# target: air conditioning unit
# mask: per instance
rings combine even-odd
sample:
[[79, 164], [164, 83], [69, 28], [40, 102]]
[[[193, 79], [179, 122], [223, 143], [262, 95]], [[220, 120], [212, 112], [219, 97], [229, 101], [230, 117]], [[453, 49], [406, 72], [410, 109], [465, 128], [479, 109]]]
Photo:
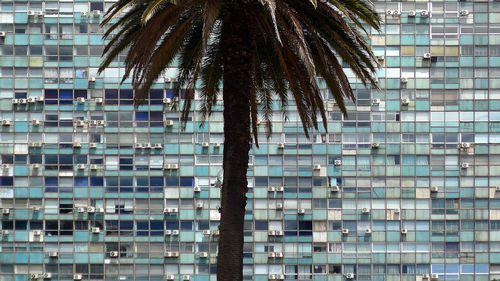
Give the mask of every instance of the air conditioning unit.
[[467, 10], [461, 10], [460, 12], [460, 16], [468, 16], [469, 15], [469, 11]]
[[42, 142], [32, 142], [27, 145], [30, 147], [42, 147]]
[[118, 251], [111, 251], [110, 253], [110, 257], [118, 257], [119, 254]]
[[203, 230], [203, 235], [206, 236], [210, 236], [211, 232], [208, 228], [207, 230]]
[[76, 126], [80, 127], [84, 127], [85, 126], [85, 122], [82, 120], [76, 120]]
[[172, 230], [165, 230], [165, 235], [170, 236], [168, 235], [172, 235]]
[[39, 274], [30, 274], [30, 277], [33, 279], [38, 279], [40, 277]]
[[208, 256], [208, 252], [200, 252], [199, 255], [200, 258], [207, 258]]
[[92, 227], [91, 230], [92, 233], [96, 234], [100, 233], [100, 228], [98, 227]]
[[279, 210], [283, 209], [283, 204], [281, 203], [276, 203], [276, 209]]
[[212, 230], [212, 235], [215, 236], [219, 236], [220, 234], [220, 230], [218, 229], [214, 230]]
[[438, 192], [439, 188], [438, 186], [432, 186], [430, 190], [432, 192]]
[[27, 102], [30, 103], [35, 103], [36, 101], [37, 100], [33, 97], [29, 97], [28, 99], [27, 97]]
[[404, 228], [402, 229], [401, 230], [401, 234], [407, 234], [408, 232], [409, 231], [405, 228]]
[[97, 125], [102, 126], [106, 125], [105, 124], [105, 121], [103, 120], [97, 120]]
[[269, 186], [268, 188], [268, 192], [273, 192], [277, 189], [273, 186]]
[[401, 83], [407, 83], [408, 82], [408, 78], [406, 77], [401, 77]]
[[432, 279], [438, 279], [439, 277], [439, 275], [437, 274], [431, 274], [430, 277]]
[[380, 143], [376, 142], [377, 143], [372, 143], [371, 148], [376, 149], [380, 147]]
[[28, 16], [34, 16], [35, 15], [35, 11], [31, 10], [28, 10], [27, 13]]
[[496, 192], [500, 192], [500, 186], [496, 186], [495, 189]]
[[331, 192], [339, 192], [340, 190], [340, 186], [336, 185], [335, 186], [331, 186], [330, 189]]
[[165, 125], [168, 126], [173, 126], [174, 125], [174, 121], [172, 120], [165, 120]]
[[90, 76], [88, 80], [90, 82], [96, 82], [96, 77], [94, 76]]
[[53, 258], [57, 258], [58, 256], [58, 252], [54, 251], [48, 253], [49, 257]]
[[275, 236], [283, 236], [284, 234], [285, 233], [281, 230], [276, 230], [275, 232]]
[[210, 146], [209, 142], [202, 142], [202, 147], [209, 147]]
[[175, 279], [175, 276], [170, 274], [171, 275], [166, 275], [166, 280], [169, 280], [170, 281]]
[[76, 148], [81, 148], [81, 146], [82, 146], [80, 142], [76, 141], [77, 142], [73, 142], [73, 147]]
[[336, 160], [334, 160], [334, 165], [337, 166], [341, 166], [342, 164], [342, 160], [338, 159]]
[[197, 202], [196, 205], [197, 210], [198, 209], [202, 209], [204, 207], [204, 203], [202, 202]]
[[422, 277], [422, 279], [429, 279], [430, 277], [430, 275], [428, 274], [423, 274]]
[[268, 232], [268, 236], [275, 236], [276, 235], [276, 231], [274, 230], [269, 230]]
[[397, 17], [399, 17], [401, 14], [402, 13], [398, 10], [394, 10], [392, 14], [392, 16]]
[[342, 228], [342, 232], [341, 230], [342, 234], [349, 234], [349, 230], [344, 228], [343, 230]]
[[5, 120], [5, 119], [1, 121], [1, 125], [4, 126], [10, 126], [11, 124], [11, 120]]
[[461, 164], [461, 168], [464, 169], [470, 168], [469, 167], [469, 163], [468, 163], [465, 162]]
[[314, 165], [313, 168], [315, 170], [320, 170], [321, 169], [321, 165]]
[[459, 144], [459, 148], [464, 149], [469, 149], [471, 147], [471, 143], [465, 142]]
[[43, 96], [42, 96], [35, 97], [36, 101], [39, 102], [43, 102], [44, 101], [44, 97]]
[[368, 208], [362, 208], [362, 210], [361, 210], [363, 214], [367, 214], [370, 213], [370, 209]]
[[143, 144], [139, 143], [135, 143], [137, 144], [134, 144], [134, 148], [139, 149], [143, 148]]
[[276, 274], [269, 274], [268, 276], [268, 280], [276, 280]]
[[413, 10], [408, 12], [408, 17], [415, 17], [416, 15], [416, 11]]
[[268, 258], [274, 258], [276, 256], [274, 252], [269, 252], [268, 254]]
[[143, 146], [144, 148], [148, 149], [152, 148], [152, 145], [149, 143], [144, 143]]
[[90, 206], [88, 207], [87, 208], [87, 212], [90, 213], [95, 213], [95, 207], [91, 206]]
[[84, 167], [87, 165], [83, 164], [77, 164], [77, 168], [78, 170], [82, 170], [86, 168]]
[[369, 229], [365, 229], [365, 234], [371, 234], [372, 232], [372, 230], [368, 228]]
[[372, 105], [375, 106], [381, 105], [380, 104], [381, 100], [379, 99], [372, 99]]
[[354, 279], [354, 274], [352, 273], [346, 273], [345, 275], [346, 279]]
[[423, 10], [420, 12], [420, 16], [424, 17], [428, 17], [429, 15], [429, 11], [427, 10]]
[[32, 211], [36, 212], [40, 211], [41, 208], [38, 206], [33, 206], [31, 207]]
[[301, 215], [305, 214], [306, 210], [305, 212], [305, 209], [301, 208], [300, 207], [297, 211], [298, 214]]
[[160, 143], [155, 143], [154, 146], [155, 149], [161, 149], [162, 148], [162, 144]]
[[88, 16], [88, 12], [81, 12], [80, 15], [82, 17], [87, 17]]
[[431, 53], [424, 53], [423, 55], [423, 59], [431, 59], [432, 56]]
[[36, 236], [41, 236], [42, 235], [42, 231], [40, 230], [33, 230], [33, 235]]
[[83, 278], [82, 274], [74, 274], [73, 276], [73, 280], [82, 280]]
[[43, 276], [44, 279], [51, 279], [52, 277], [52, 273], [44, 273]]
[[0, 167], [2, 169], [10, 169], [10, 164], [1, 164]]
[[395, 11], [391, 10], [387, 10], [386, 13], [386, 15], [393, 15], [393, 12]]
[[278, 258], [283, 258], [283, 256], [284, 256], [282, 252], [275, 252], [275, 257]]
[[376, 56], [376, 59], [379, 61], [384, 61], [385, 60], [385, 56], [383, 55], [378, 55], [380, 56]]
[[182, 277], [184, 281], [190, 280], [190, 275], [183, 275], [183, 277]]
[[173, 101], [169, 98], [163, 98], [163, 103], [166, 104], [171, 104], [172, 102]]
[[12, 104], [17, 105], [19, 103], [19, 99], [14, 98], [13, 100], [12, 98]]
[[411, 101], [407, 98], [402, 98], [401, 101], [401, 105], [404, 106], [408, 106], [410, 102]]
[[2, 214], [5, 215], [9, 215], [10, 213], [10, 209], [9, 208], [6, 208], [2, 209]]
[[40, 125], [40, 120], [31, 120], [31, 124], [34, 126], [36, 126]]
[[78, 97], [77, 99], [77, 103], [81, 104], [85, 103], [86, 99], [83, 97]]
[[0, 31], [0, 37], [5, 37], [6, 36], [6, 32], [4, 31]]
[[89, 143], [88, 147], [89, 145], [89, 148], [97, 148], [97, 143]]
[[98, 104], [102, 104], [103, 102], [103, 98], [95, 98], [95, 102]]
[[178, 164], [170, 164], [170, 169], [171, 169], [175, 170], [179, 168]]
[[202, 189], [198, 186], [194, 186], [193, 189], [194, 192], [200, 192], [201, 190]]
[[213, 144], [214, 149], [215, 148], [219, 148], [221, 145], [221, 143], [217, 142]]
[[94, 17], [99, 17], [101, 15], [101, 11], [99, 10], [93, 10], [92, 13]]
[[1, 230], [0, 233], [3, 235], [8, 235], [9, 234], [9, 230]]
[[36, 163], [35, 164], [31, 164], [31, 167], [34, 169], [38, 169], [42, 166], [40, 164]]
[[276, 186], [276, 191], [279, 192], [284, 192], [284, 187], [282, 186], [278, 186], [277, 188]]
[[276, 280], [284, 280], [285, 276], [282, 274], [277, 274], [276, 276]]
[[278, 143], [278, 147], [279, 149], [283, 149], [285, 145], [283, 144], [285, 143]]
[[35, 14], [37, 16], [43, 16], [44, 14], [44, 12], [42, 11], [36, 11]]
[[78, 213], [84, 213], [87, 209], [88, 208], [82, 207], [78, 207], [77, 210]]
[[91, 120], [90, 122], [89, 120], [89, 125], [92, 126], [97, 126], [98, 124], [97, 120]]

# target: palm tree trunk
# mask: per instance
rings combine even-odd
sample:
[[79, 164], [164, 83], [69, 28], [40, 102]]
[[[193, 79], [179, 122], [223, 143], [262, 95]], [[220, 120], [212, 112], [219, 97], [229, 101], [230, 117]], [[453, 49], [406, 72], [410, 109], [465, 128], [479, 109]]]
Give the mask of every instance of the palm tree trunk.
[[249, 99], [252, 89], [252, 58], [255, 48], [252, 38], [253, 31], [251, 21], [245, 11], [246, 4], [241, 4], [223, 17], [222, 39], [222, 49], [224, 56], [223, 90], [224, 110], [224, 159], [223, 163], [224, 175], [221, 199], [221, 217], [217, 269], [217, 281], [242, 281], [243, 259], [243, 229], [246, 201], [247, 183], [248, 155], [250, 147], [250, 106]]

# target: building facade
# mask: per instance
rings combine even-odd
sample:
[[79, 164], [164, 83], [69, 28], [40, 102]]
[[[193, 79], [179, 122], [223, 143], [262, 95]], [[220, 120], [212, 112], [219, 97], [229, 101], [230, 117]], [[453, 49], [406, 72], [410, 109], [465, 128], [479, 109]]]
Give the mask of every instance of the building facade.
[[[260, 129], [260, 149], [252, 149], [248, 175], [249, 190], [245, 225], [244, 280], [293, 280], [338, 281], [343, 280], [406, 281], [446, 280], [489, 281], [500, 277], [500, 1], [377, 1], [376, 6], [384, 21], [382, 32], [372, 32], [371, 42], [382, 68], [377, 72], [381, 92], [361, 86], [347, 68], [358, 102], [348, 104], [349, 117], [343, 118], [325, 90], [329, 130], [321, 129], [306, 140], [292, 103], [286, 122], [275, 103], [272, 135], [266, 140], [264, 125]], [[121, 85], [122, 61], [116, 62], [101, 75], [96, 75], [103, 47], [101, 21], [103, 12], [115, 1], [60, 0], [0, 0], [0, 209], [0, 281], [41, 280], [215, 280], [223, 138], [222, 106], [217, 106], [210, 120], [203, 124], [199, 112], [192, 113], [184, 131], [180, 127], [179, 102], [173, 96], [175, 65], [156, 83], [146, 104], [134, 110], [130, 80]]]

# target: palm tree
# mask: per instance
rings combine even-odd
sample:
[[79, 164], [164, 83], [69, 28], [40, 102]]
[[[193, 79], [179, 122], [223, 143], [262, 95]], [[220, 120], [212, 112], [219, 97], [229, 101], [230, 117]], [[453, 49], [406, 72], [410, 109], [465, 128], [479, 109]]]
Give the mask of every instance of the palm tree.
[[[376, 85], [373, 76], [376, 66], [375, 59], [368, 44], [366, 36], [370, 28], [379, 29], [380, 22], [376, 12], [369, 0], [141, 0], [119, 0], [106, 13], [102, 25], [108, 27], [104, 37], [109, 40], [104, 50], [104, 60], [99, 70], [103, 70], [122, 53], [126, 53], [124, 81], [130, 77], [135, 91], [135, 102], [138, 106], [148, 95], [151, 85], [175, 59], [179, 58], [178, 91], [182, 88], [194, 89], [198, 78], [202, 83], [201, 92], [203, 99], [202, 111], [205, 117], [210, 113], [219, 92], [219, 82], [223, 83], [222, 95], [224, 103], [224, 176], [221, 200], [221, 216], [217, 274], [218, 280], [231, 281], [242, 280], [243, 230], [247, 185], [248, 155], [252, 140], [257, 146], [257, 111], [261, 110], [269, 133], [272, 128], [270, 120], [272, 99], [278, 99], [285, 111], [289, 98], [293, 97], [305, 134], [312, 128], [318, 128], [319, 116], [325, 129], [327, 117], [316, 77], [321, 75], [341, 110], [346, 115], [344, 97], [355, 100], [349, 82], [343, 71], [343, 63], [348, 66], [362, 83]], [[184, 103], [183, 116], [184, 122], [192, 104], [193, 95], [188, 95]]]

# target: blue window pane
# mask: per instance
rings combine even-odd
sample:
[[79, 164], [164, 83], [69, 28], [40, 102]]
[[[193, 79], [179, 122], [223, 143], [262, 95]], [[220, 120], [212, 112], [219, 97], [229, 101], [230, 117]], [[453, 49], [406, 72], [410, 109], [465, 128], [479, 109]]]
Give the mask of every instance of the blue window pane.
[[148, 121], [149, 118], [148, 113], [149, 112], [136, 112], [135, 117], [136, 121]]
[[181, 177], [180, 180], [180, 186], [192, 186], [190, 187], [194, 186], [194, 179], [191, 177]]
[[88, 178], [86, 177], [75, 177], [74, 182], [75, 186], [88, 186]]

